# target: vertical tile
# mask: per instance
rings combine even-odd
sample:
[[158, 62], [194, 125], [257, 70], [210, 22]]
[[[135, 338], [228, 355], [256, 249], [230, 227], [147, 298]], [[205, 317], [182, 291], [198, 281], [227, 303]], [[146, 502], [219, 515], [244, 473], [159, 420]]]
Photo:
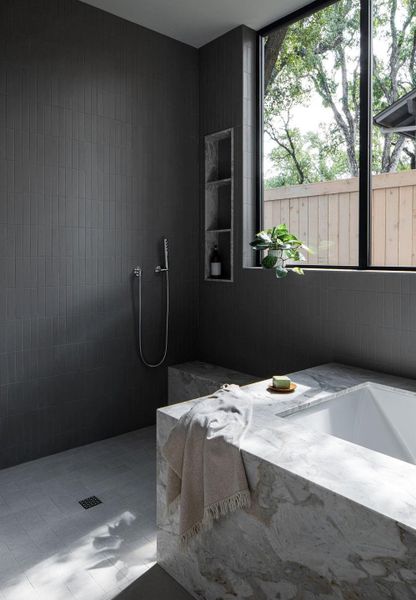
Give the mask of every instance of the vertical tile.
[[[179, 43], [72, 0], [46, 0], [28, 12], [26, 4], [5, 0], [4, 6], [12, 16], [1, 43], [9, 50], [0, 60], [0, 389], [10, 396], [14, 412], [0, 467], [117, 433], [146, 423], [138, 403], [132, 407], [127, 391], [137, 385], [137, 371], [142, 387], [151, 390], [152, 375], [140, 367], [132, 342], [131, 266], [146, 262], [146, 279], [149, 285], [161, 283], [152, 271], [160, 261], [160, 238], [167, 234], [172, 244], [172, 275], [179, 281], [183, 272], [193, 272], [193, 299], [186, 298], [179, 285], [175, 294], [182, 295], [182, 304], [189, 301], [186, 332], [197, 319], [197, 252], [188, 253], [179, 213], [188, 206], [187, 228], [197, 231], [198, 211], [193, 208], [198, 189], [197, 120], [198, 51]], [[168, 357], [173, 362], [181, 362], [194, 352], [194, 333], [185, 334]], [[156, 332], [162, 329], [162, 295], [158, 295], [155, 307], [150, 306], [146, 319], [151, 319]], [[163, 402], [163, 389], [154, 387], [148, 399], [150, 413]], [[114, 375], [106, 389], [102, 387], [103, 370]], [[157, 221], [159, 200], [163, 206], [163, 232]], [[171, 315], [172, 325], [184, 319], [177, 308]], [[119, 376], [122, 361], [136, 367]], [[121, 418], [114, 418], [114, 402], [118, 402]], [[152, 297], [150, 286], [143, 291], [148, 298]], [[145, 100], [138, 111], [138, 94]], [[71, 28], [61, 28], [70, 19]]]

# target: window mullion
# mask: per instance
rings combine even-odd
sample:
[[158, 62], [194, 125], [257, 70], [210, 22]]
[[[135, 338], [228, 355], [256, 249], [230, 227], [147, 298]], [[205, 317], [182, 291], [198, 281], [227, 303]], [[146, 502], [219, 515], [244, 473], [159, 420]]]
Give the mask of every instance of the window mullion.
[[371, 132], [372, 128], [372, 10], [372, 0], [361, 0], [360, 25], [361, 40], [360, 49], [360, 131], [359, 182], [359, 267], [365, 270], [371, 263], [371, 236], [370, 223], [372, 144]]

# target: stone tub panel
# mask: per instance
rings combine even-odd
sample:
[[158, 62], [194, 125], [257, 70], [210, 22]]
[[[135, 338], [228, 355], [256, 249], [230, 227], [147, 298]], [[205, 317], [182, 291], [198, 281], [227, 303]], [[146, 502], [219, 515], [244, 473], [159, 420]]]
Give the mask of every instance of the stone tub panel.
[[166, 463], [159, 451], [176, 420], [170, 416], [159, 412], [158, 420], [158, 562], [196, 598], [207, 600], [307, 600], [311, 599], [368, 600], [408, 600], [416, 598], [416, 536], [392, 520], [244, 451], [243, 455], [253, 495], [253, 502], [250, 511], [240, 511], [215, 523], [213, 529], [200, 535], [185, 549], [181, 547], [177, 534], [178, 513], [167, 515], [165, 503]]

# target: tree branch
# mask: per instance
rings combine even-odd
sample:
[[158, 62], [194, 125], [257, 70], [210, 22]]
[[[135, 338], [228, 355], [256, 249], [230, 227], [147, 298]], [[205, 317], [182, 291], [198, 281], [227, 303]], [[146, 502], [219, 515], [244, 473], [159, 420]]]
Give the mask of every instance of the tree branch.
[[276, 61], [284, 41], [288, 28], [287, 24], [286, 26], [280, 27], [270, 33], [267, 38], [264, 51], [264, 89], [266, 94], [270, 84], [276, 76]]
[[289, 146], [284, 143], [281, 139], [281, 135], [274, 128], [270, 122], [267, 131], [269, 136], [277, 145], [283, 149], [292, 160], [298, 175], [298, 182], [301, 184], [305, 182], [305, 174], [301, 164], [300, 163], [297, 156], [297, 151], [291, 135], [289, 126], [290, 120], [290, 111], [288, 110], [285, 120], [281, 116], [283, 123], [283, 129], [287, 139]]
[[415, 148], [415, 152], [411, 152], [407, 147], [403, 147], [402, 150], [410, 159], [411, 164], [410, 165], [411, 169], [416, 169], [416, 150]]
[[387, 97], [390, 103], [392, 103], [398, 99], [398, 95], [397, 80], [399, 55], [398, 34], [395, 20], [397, 11], [397, 0], [391, 0], [391, 8], [389, 21], [390, 25], [391, 41], [391, 50], [389, 63], [390, 69], [391, 89], [391, 93]]
[[349, 133], [348, 132], [349, 140], [346, 142], [350, 144], [355, 158], [355, 144], [356, 140], [355, 129], [355, 123], [349, 107], [349, 86], [345, 52], [342, 44], [340, 44], [337, 51], [341, 66], [342, 86], [342, 108], [348, 125]]
[[355, 146], [348, 126], [337, 107], [332, 95], [327, 78], [325, 74], [321, 63], [317, 63], [317, 77], [315, 74], [311, 76], [317, 92], [331, 108], [334, 115], [335, 120], [341, 131], [345, 140], [347, 148], [348, 160], [352, 177], [353, 176], [358, 176], [358, 166], [355, 154]]
[[376, 56], [374, 54], [373, 58], [374, 68], [374, 76], [377, 81], [379, 85], [381, 90], [386, 98], [388, 98], [389, 94], [389, 92], [379, 75], [379, 71], [380, 67], [379, 66], [379, 62]]
[[296, 169], [298, 172], [300, 181], [299, 182], [300, 184], [304, 183], [305, 179], [304, 171], [303, 170], [297, 158], [296, 154], [296, 150], [289, 130], [287, 126], [285, 128], [285, 132], [289, 142], [291, 149], [291, 156], [295, 164]]
[[394, 146], [394, 148], [391, 154], [389, 167], [388, 172], [393, 172], [397, 170], [397, 167], [400, 159], [400, 155], [404, 144], [406, 140], [404, 136], [400, 136], [398, 140]]
[[412, 85], [416, 85], [416, 70], [415, 72], [416, 64], [416, 27], [413, 33], [413, 38], [412, 47], [409, 66], [409, 71], [411, 79]]

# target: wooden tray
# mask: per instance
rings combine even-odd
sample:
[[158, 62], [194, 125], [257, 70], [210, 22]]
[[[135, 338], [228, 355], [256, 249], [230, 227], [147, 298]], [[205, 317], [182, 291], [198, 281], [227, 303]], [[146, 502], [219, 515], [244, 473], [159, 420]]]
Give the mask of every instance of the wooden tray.
[[281, 389], [276, 388], [272, 385], [269, 385], [267, 388], [268, 391], [272, 393], [289, 393], [293, 392], [297, 388], [297, 384], [293, 382], [291, 382], [289, 388], [283, 389], [285, 388], [279, 388]]

